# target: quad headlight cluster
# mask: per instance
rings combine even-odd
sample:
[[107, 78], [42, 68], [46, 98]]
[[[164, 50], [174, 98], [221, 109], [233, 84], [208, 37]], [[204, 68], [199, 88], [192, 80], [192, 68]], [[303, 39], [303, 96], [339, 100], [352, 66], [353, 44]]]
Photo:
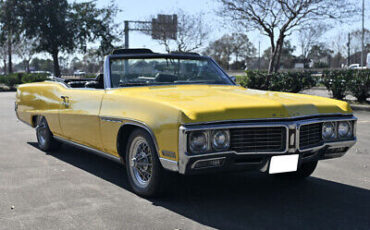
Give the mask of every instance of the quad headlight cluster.
[[188, 134], [188, 149], [190, 153], [200, 153], [224, 151], [229, 149], [230, 145], [230, 134], [229, 130], [225, 129], [220, 129], [218, 130], [197, 131], [193, 131]]
[[324, 122], [322, 128], [322, 136], [324, 140], [330, 141], [340, 139], [344, 139], [353, 137], [353, 122], [351, 121], [339, 121], [337, 122]]

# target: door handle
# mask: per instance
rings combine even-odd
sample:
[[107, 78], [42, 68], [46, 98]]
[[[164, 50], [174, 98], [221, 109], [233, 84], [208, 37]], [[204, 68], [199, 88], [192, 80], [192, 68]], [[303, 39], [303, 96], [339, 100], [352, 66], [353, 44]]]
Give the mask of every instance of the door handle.
[[61, 99], [63, 99], [63, 103], [62, 103], [67, 109], [69, 106], [69, 97], [67, 96], [61, 96]]

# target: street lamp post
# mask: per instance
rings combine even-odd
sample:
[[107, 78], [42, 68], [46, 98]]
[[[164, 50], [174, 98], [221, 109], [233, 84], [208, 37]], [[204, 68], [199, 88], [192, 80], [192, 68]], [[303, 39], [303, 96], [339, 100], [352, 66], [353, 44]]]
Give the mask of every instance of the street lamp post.
[[364, 15], [365, 1], [363, 0], [362, 3], [362, 30], [361, 45], [362, 50], [361, 51], [361, 66], [362, 66], [366, 65], [364, 63], [364, 54], [365, 56], [364, 51], [365, 53], [364, 46]]
[[176, 40], [177, 38], [177, 28], [178, 24], [177, 19], [177, 14], [171, 15], [163, 15], [159, 14], [157, 19], [153, 18], [152, 21], [140, 21], [124, 20], [124, 33], [125, 43], [124, 45], [125, 49], [129, 49], [129, 31], [138, 31], [146, 33], [151, 33], [153, 39], [161, 39], [165, 37]]
[[125, 49], [128, 49], [129, 47], [129, 21], [124, 21], [124, 32], [125, 36], [124, 34], [125, 39], [125, 43], [124, 45]]

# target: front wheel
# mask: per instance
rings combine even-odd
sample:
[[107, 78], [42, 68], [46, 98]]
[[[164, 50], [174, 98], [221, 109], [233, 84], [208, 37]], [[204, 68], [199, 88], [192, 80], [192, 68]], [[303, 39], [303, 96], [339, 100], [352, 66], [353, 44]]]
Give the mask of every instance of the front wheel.
[[56, 141], [53, 136], [53, 135], [50, 130], [47, 122], [45, 118], [40, 116], [38, 119], [36, 130], [36, 134], [39, 148], [44, 151], [54, 150], [60, 147], [60, 142]]
[[164, 170], [161, 165], [157, 156], [157, 152], [152, 139], [148, 133], [141, 129], [137, 129], [133, 131], [128, 140], [128, 143], [126, 151], [126, 168], [129, 182], [134, 192], [142, 196], [148, 197], [152, 197], [157, 195], [162, 191], [165, 178], [163, 178]]
[[314, 161], [310, 162], [304, 163], [294, 172], [292, 172], [277, 174], [273, 174], [276, 176], [281, 178], [296, 179], [304, 179], [308, 177], [313, 173], [317, 166], [318, 161]]

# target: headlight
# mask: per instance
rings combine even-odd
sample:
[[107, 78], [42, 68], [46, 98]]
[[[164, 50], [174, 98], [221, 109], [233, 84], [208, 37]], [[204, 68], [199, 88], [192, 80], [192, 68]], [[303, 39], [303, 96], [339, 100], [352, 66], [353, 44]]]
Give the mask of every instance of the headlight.
[[191, 132], [189, 135], [189, 150], [193, 153], [199, 153], [207, 151], [208, 147], [208, 134], [207, 132], [197, 131], [195, 132]]
[[336, 137], [335, 127], [335, 123], [331, 122], [326, 122], [324, 123], [323, 124], [322, 131], [322, 135], [323, 139], [327, 140], [332, 139]]
[[225, 150], [229, 148], [230, 144], [230, 138], [229, 131], [227, 130], [216, 130], [212, 132], [212, 146], [214, 150]]
[[338, 123], [338, 136], [342, 138], [345, 137], [350, 137], [352, 134], [352, 124], [351, 126], [350, 122], [346, 121], [342, 121]]

